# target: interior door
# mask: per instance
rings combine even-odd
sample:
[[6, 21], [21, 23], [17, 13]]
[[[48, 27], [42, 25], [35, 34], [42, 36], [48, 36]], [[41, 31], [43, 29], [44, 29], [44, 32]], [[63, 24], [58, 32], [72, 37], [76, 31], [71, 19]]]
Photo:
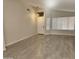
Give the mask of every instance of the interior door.
[[37, 25], [38, 33], [40, 34], [44, 34], [44, 30], [45, 32], [44, 28], [45, 26], [44, 27], [45, 22], [44, 21], [44, 17], [38, 17], [37, 21]]

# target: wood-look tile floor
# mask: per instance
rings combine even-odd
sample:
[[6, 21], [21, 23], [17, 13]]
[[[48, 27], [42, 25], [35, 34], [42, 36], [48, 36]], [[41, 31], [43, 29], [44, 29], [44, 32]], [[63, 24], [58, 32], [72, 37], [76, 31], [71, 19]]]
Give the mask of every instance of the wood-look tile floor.
[[75, 51], [75, 42], [74, 44], [75, 40], [74, 36], [60, 35], [37, 35], [35, 36], [34, 36], [30, 38], [24, 40], [13, 45], [7, 47], [7, 49], [4, 53], [4, 59], [7, 58], [12, 57], [14, 59], [76, 59], [74, 58], [75, 56], [74, 57]]

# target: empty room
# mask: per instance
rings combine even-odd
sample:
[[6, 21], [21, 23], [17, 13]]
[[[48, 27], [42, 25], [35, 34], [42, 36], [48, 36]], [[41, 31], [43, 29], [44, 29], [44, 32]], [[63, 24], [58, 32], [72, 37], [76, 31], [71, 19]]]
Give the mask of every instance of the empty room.
[[75, 59], [75, 0], [3, 0], [3, 32], [4, 36], [3, 45], [3, 58], [6, 59]]

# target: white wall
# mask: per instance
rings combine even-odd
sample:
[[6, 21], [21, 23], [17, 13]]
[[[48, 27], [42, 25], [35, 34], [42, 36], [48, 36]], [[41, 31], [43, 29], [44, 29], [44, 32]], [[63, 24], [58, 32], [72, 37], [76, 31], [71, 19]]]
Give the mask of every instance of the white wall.
[[46, 10], [45, 13], [47, 15], [45, 15], [47, 18], [52, 17], [70, 17], [75, 16], [75, 12], [69, 12], [65, 11], [53, 10]]
[[21, 0], [4, 0], [4, 38], [6, 42], [6, 45], [9, 45], [20, 40], [21, 39], [25, 37], [28, 37], [32, 35], [37, 33], [36, 26], [36, 20], [31, 18], [31, 15], [30, 14], [26, 12], [26, 8], [24, 7], [20, 1]]

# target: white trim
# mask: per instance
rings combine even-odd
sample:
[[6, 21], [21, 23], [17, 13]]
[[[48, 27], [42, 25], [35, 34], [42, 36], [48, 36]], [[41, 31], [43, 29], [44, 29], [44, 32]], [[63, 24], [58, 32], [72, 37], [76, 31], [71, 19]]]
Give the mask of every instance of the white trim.
[[23, 40], [33, 36], [38, 34], [36, 33], [37, 34], [32, 34], [28, 36], [24, 37], [23, 37], [20, 39], [16, 41], [6, 44], [6, 46], [9, 46], [19, 42]]
[[75, 34], [69, 34], [57, 33], [43, 33], [46, 35], [52, 34], [53, 35], [64, 35], [75, 36]]

